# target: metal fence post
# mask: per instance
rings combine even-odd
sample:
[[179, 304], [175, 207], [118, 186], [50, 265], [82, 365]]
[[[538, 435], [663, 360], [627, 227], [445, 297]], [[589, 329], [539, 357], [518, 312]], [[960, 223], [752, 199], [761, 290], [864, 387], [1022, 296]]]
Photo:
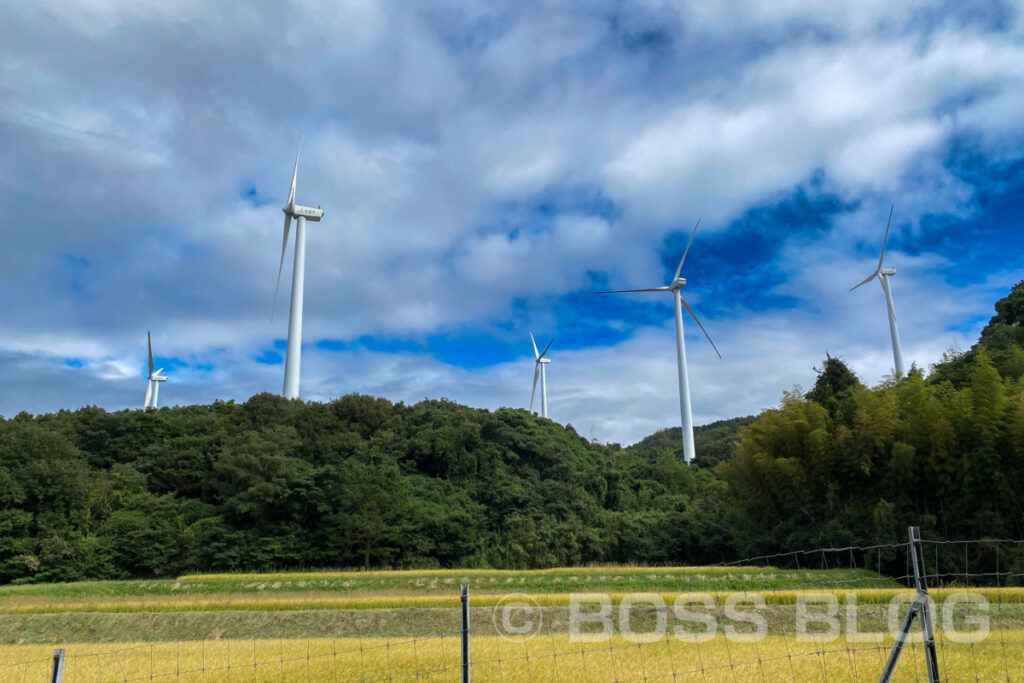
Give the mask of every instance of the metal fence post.
[[914, 526], [909, 528], [916, 586], [920, 605], [920, 613], [929, 683], [939, 683], [938, 667], [933, 624], [924, 563], [924, 558], [919, 527]]
[[461, 604], [461, 619], [462, 623], [461, 634], [462, 683], [470, 683], [470, 665], [469, 620], [469, 601], [468, 584], [461, 584], [460, 590]]
[[897, 662], [915, 618], [920, 616], [922, 629], [929, 683], [940, 683], [934, 637], [933, 620], [930, 607], [919, 527], [908, 527], [910, 543], [909, 547], [912, 557], [915, 587], [917, 594], [905, 618], [879, 679], [879, 683], [889, 683]]
[[65, 656], [65, 649], [59, 648], [54, 651], [52, 668], [51, 673], [50, 683], [61, 683]]

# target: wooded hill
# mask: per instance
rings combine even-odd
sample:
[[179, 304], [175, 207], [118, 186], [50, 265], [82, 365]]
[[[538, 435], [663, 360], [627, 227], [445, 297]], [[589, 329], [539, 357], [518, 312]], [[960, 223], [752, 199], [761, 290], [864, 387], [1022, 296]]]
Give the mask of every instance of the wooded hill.
[[900, 541], [912, 522], [929, 538], [1024, 537], [1024, 393], [1024, 286], [1023, 282], [996, 304], [996, 313], [973, 348], [963, 353], [952, 352], [927, 375], [917, 368], [906, 378], [867, 389], [839, 359], [826, 357], [814, 388], [805, 395], [785, 392], [779, 408], [698, 429], [698, 466], [685, 466], [678, 449], [678, 430], [664, 430], [629, 448], [591, 443], [573, 430], [519, 409], [479, 410], [442, 400], [409, 405], [353, 394], [328, 403], [304, 403], [262, 393], [244, 402], [111, 413], [95, 408], [0, 420], [0, 582], [166, 575], [187, 571], [351, 566], [528, 568], [601, 562], [652, 564], [704, 563], [802, 547]]

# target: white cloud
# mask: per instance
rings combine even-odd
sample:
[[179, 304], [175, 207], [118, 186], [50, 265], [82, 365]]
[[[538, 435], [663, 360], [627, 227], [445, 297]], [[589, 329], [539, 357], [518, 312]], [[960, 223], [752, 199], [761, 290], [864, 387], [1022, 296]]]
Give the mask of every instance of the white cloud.
[[[859, 208], [839, 217], [830, 232], [786, 234], [778, 244], [779, 293], [795, 297], [801, 308], [752, 313], [739, 307], [706, 322], [727, 355], [720, 364], [694, 339], [694, 398], [700, 420], [729, 416], [775, 403], [781, 388], [807, 380], [826, 347], [857, 362], [869, 379], [885, 373], [887, 335], [878, 291], [844, 292], [869, 271], [889, 202], [897, 201], [897, 221], [922, 248], [913, 259], [893, 247], [900, 273], [893, 284], [909, 357], [933, 356], [942, 341], [962, 318], [982, 316], [1009, 281], [945, 284], [922, 214], [977, 215], [973, 188], [946, 168], [951, 140], [966, 139], [979, 157], [1003, 163], [1019, 158], [1024, 134], [1017, 112], [1024, 76], [1020, 9], [1007, 8], [1002, 25], [938, 4], [809, 2], [729, 3], [485, 3], [419, 8], [383, 2], [298, 2], [291, 6], [167, 5], [92, 0], [73, 8], [15, 5], [0, 10], [6, 31], [0, 91], [0, 213], [7, 242], [0, 254], [0, 344], [11, 382], [43, 377], [83, 388], [49, 394], [32, 405], [58, 407], [91, 393], [120, 406], [121, 378], [140, 367], [143, 331], [159, 332], [162, 354], [215, 364], [214, 371], [177, 369], [162, 394], [202, 401], [280, 386], [280, 370], [250, 360], [285, 332], [291, 253], [287, 258], [275, 324], [268, 321], [279, 255], [281, 215], [296, 140], [305, 131], [298, 200], [325, 207], [326, 219], [308, 230], [305, 339], [350, 339], [377, 334], [417, 340], [471, 326], [480, 334], [506, 335], [535, 323], [558, 328], [550, 304], [602, 277], [617, 287], [657, 285], [667, 274], [658, 253], [664, 242], [702, 216], [708, 231], [721, 230], [750, 207], [783, 198], [815, 176], [826, 191]], [[552, 370], [552, 413], [604, 438], [628, 441], [677, 420], [671, 329], [642, 327], [621, 345], [556, 354]], [[470, 372], [418, 354], [332, 354], [313, 350], [304, 365], [311, 398], [362, 389], [408, 400], [433, 392], [494, 407], [521, 371], [524, 391], [532, 368], [502, 365]], [[18, 392], [0, 390], [0, 412], [17, 410]], [[616, 204], [598, 217], [577, 194]], [[84, 358], [85, 368], [53, 370], [66, 357]], [[633, 321], [612, 319], [608, 327], [629, 332]]]

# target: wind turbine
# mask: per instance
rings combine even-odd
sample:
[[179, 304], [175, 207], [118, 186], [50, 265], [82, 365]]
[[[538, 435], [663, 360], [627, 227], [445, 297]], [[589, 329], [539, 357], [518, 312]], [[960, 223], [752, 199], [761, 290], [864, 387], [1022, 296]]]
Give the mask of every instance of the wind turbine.
[[547, 406], [546, 375], [546, 365], [550, 363], [550, 359], [544, 357], [553, 342], [552, 339], [546, 347], [543, 352], [539, 352], [534, 338], [531, 331], [530, 335], [535, 355], [535, 370], [533, 380], [533, 387], [531, 393], [530, 409], [531, 413], [536, 391], [538, 376], [539, 375], [541, 382], [541, 417], [548, 417]]
[[720, 359], [720, 353], [691, 307], [681, 295], [680, 291], [686, 284], [686, 279], [680, 277], [682, 266], [701, 220], [698, 220], [692, 232], [681, 260], [670, 284], [660, 287], [642, 289], [595, 292], [601, 294], [644, 292], [672, 292], [674, 304], [680, 404], [684, 458], [685, 462], [692, 462], [695, 453], [690, 393], [688, 379], [683, 326], [682, 307], [686, 310], [700, 328]]
[[297, 151], [287, 203], [282, 209], [285, 215], [282, 247], [275, 293], [275, 307], [292, 218], [296, 219], [296, 238], [287, 345], [284, 384], [284, 397], [289, 398], [298, 398], [300, 373], [304, 276], [306, 221], [320, 222], [325, 212], [320, 208], [314, 208], [295, 204], [295, 197], [299, 151]]
[[163, 370], [163, 368], [154, 371], [154, 364], [151, 341], [151, 336], [149, 331], [147, 331], [148, 355], [148, 377], [146, 394], [144, 408], [157, 408], [159, 384], [166, 381], [167, 377], [160, 374]]
[[885, 295], [895, 368], [897, 375], [901, 376], [905, 375], [903, 356], [898, 331], [889, 279], [896, 274], [895, 268], [883, 268], [883, 262], [894, 206], [894, 202], [891, 207], [880, 257], [875, 271], [861, 282], [850, 289], [852, 291], [869, 282], [874, 278], [878, 278]]

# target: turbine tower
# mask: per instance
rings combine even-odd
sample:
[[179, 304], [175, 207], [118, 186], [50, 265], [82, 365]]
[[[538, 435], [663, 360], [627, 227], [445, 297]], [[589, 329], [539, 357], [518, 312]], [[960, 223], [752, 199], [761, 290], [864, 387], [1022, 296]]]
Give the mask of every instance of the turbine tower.
[[300, 373], [304, 278], [306, 221], [320, 222], [324, 214], [321, 208], [314, 208], [295, 204], [295, 197], [299, 151], [297, 150], [292, 180], [287, 202], [282, 210], [285, 215], [282, 247], [275, 296], [275, 306], [292, 219], [296, 219], [296, 239], [294, 257], [293, 279], [291, 295], [284, 382], [284, 397], [289, 398], [298, 398]]
[[147, 331], [148, 355], [148, 374], [147, 387], [144, 408], [157, 408], [159, 384], [166, 381], [167, 377], [160, 374], [163, 370], [163, 368], [154, 371], [154, 364], [151, 341], [151, 336], [149, 331]]
[[546, 365], [550, 363], [550, 359], [544, 357], [553, 342], [552, 339], [546, 347], [543, 352], [539, 352], [534, 337], [531, 331], [530, 335], [535, 355], [535, 370], [533, 380], [533, 387], [531, 393], [530, 409], [531, 413], [536, 391], [538, 376], [539, 375], [541, 382], [541, 417], [548, 417], [547, 404], [546, 377]]
[[721, 354], [691, 307], [681, 295], [680, 291], [686, 284], [686, 279], [680, 277], [682, 267], [700, 221], [699, 219], [692, 232], [681, 260], [670, 284], [665, 286], [645, 289], [608, 291], [595, 293], [602, 294], [645, 292], [671, 292], [673, 296], [675, 317], [675, 324], [682, 433], [684, 460], [689, 463], [693, 460], [695, 453], [690, 392], [688, 379], [683, 324], [682, 307], [686, 310], [700, 328], [720, 359]]
[[898, 332], [889, 278], [897, 273], [895, 268], [886, 268], [882, 266], [894, 207], [894, 202], [891, 207], [884, 238], [881, 254], [875, 271], [860, 283], [851, 288], [852, 291], [876, 278], [878, 278], [885, 295], [893, 353], [895, 370], [898, 376], [903, 376], [905, 372], [901, 345]]

